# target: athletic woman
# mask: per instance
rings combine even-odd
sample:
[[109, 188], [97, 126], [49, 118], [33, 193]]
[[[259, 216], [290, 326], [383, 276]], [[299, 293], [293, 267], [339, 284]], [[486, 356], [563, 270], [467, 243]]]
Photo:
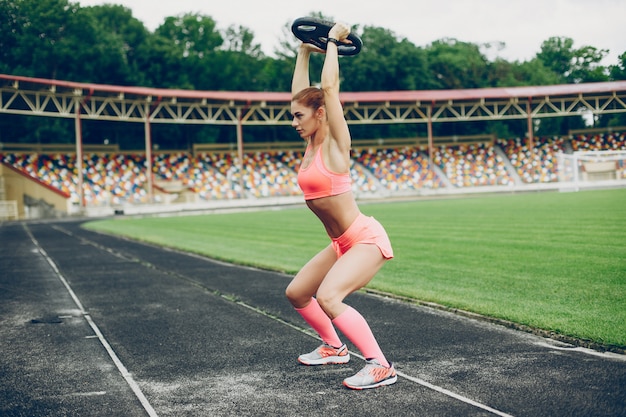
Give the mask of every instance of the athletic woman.
[[304, 194], [307, 206], [322, 222], [331, 240], [330, 244], [310, 260], [293, 279], [286, 289], [287, 298], [302, 317], [319, 335], [323, 342], [316, 350], [297, 358], [304, 365], [346, 364], [350, 359], [349, 351], [337, 333], [336, 328], [353, 343], [367, 360], [364, 368], [355, 375], [344, 380], [343, 384], [350, 389], [367, 389], [395, 383], [397, 379], [396, 371], [381, 350], [368, 324], [361, 314], [343, 302], [347, 296], [365, 286], [394, 254], [386, 232], [378, 221], [362, 214], [351, 191], [350, 162], [351, 138], [339, 96], [339, 68], [337, 42], [347, 38], [351, 30], [346, 24], [337, 23], [329, 30], [327, 47], [321, 78], [321, 88], [311, 87], [309, 79], [309, 60], [311, 52], [325, 52], [305, 42], [299, 48], [292, 83], [292, 95], [291, 112], [293, 116], [292, 126], [306, 142], [306, 149], [298, 175], [298, 182]]

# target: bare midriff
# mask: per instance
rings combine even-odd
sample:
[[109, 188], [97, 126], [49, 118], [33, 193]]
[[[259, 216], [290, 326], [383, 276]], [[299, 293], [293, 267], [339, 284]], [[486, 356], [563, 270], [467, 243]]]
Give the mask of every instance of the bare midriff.
[[328, 234], [332, 238], [336, 238], [342, 235], [354, 221], [360, 213], [358, 206], [351, 191], [337, 195], [309, 200], [305, 201], [308, 207], [322, 222]]

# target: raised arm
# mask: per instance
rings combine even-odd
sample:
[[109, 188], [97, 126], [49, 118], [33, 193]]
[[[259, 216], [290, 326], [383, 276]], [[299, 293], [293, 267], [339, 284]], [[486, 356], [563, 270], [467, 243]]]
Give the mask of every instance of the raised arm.
[[292, 91], [292, 96], [304, 89], [310, 87], [309, 70], [309, 61], [311, 50], [308, 45], [304, 43], [300, 45], [297, 56], [292, 82], [291, 93]]
[[[336, 44], [330, 41], [327, 46], [326, 55], [322, 71], [321, 82], [321, 86], [324, 93], [325, 103], [331, 136], [336, 141], [339, 148], [343, 151], [349, 151], [351, 140], [349, 130], [344, 116], [343, 109], [339, 96], [339, 73], [338, 50]], [[329, 31], [328, 37], [339, 40], [345, 39], [350, 34], [350, 29], [347, 25], [340, 23], [336, 23]]]

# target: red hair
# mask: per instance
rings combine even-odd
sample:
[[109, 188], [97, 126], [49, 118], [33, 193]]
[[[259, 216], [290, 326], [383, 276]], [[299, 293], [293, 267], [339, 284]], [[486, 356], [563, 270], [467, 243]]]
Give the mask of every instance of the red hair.
[[314, 111], [325, 105], [324, 99], [324, 95], [322, 90], [316, 87], [309, 87], [304, 89], [293, 95], [292, 100], [313, 109]]

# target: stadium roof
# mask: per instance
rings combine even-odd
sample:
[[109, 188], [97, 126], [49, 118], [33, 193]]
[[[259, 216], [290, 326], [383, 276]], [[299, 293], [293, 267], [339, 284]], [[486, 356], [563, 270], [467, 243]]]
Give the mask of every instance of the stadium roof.
[[[241, 125], [289, 125], [292, 121], [290, 110], [291, 93], [281, 92], [197, 91], [83, 83], [0, 74], [0, 114], [13, 114], [73, 118], [79, 127], [81, 119], [139, 122], [146, 125], [146, 154], [151, 154], [150, 123], [217, 124], [237, 126], [238, 152], [242, 153], [243, 136]], [[430, 127], [432, 123], [489, 120], [526, 119], [529, 126], [529, 134], [532, 148], [532, 120], [536, 118], [579, 115], [584, 112], [595, 114], [626, 113], [626, 81], [599, 83], [450, 90], [363, 92], [342, 92], [341, 97], [347, 122], [354, 124], [386, 124], [403, 123], [426, 124]], [[76, 155], [82, 152], [81, 128], [76, 127]], [[81, 191], [80, 202], [84, 203], [82, 192], [82, 175], [79, 175], [78, 187]], [[429, 128], [429, 155], [432, 151], [432, 129]], [[151, 157], [147, 157], [147, 171], [152, 172]], [[82, 172], [82, 158], [77, 158], [79, 172]], [[152, 176], [148, 176], [148, 189], [152, 191]]]
[[[342, 92], [341, 96], [344, 102], [413, 102], [417, 101], [432, 102], [455, 100], [468, 100], [514, 98], [527, 98], [551, 96], [559, 96], [626, 91], [626, 81], [605, 82], [540, 86], [527, 86], [447, 90], [417, 90], [395, 91], [357, 92]], [[138, 96], [170, 98], [224, 100], [242, 102], [290, 102], [291, 94], [287, 92], [214, 91], [151, 88], [147, 87], [125, 86], [108, 85], [36, 78], [12, 75], [0, 74], [0, 79], [13, 83], [34, 87], [38, 85], [45, 88], [58, 87], [89, 92], [91, 95], [104, 94], [118, 94], [122, 93]]]
[[[0, 74], [0, 113], [72, 118], [79, 114], [85, 119], [161, 123], [255, 125], [285, 125], [291, 123], [290, 104], [291, 96], [289, 92], [205, 91], [109, 85], [25, 77], [14, 75]], [[526, 119], [579, 115], [584, 112], [595, 114], [626, 113], [626, 81], [598, 83], [447, 90], [341, 92], [346, 120], [352, 124], [432, 123], [487, 120]]]

